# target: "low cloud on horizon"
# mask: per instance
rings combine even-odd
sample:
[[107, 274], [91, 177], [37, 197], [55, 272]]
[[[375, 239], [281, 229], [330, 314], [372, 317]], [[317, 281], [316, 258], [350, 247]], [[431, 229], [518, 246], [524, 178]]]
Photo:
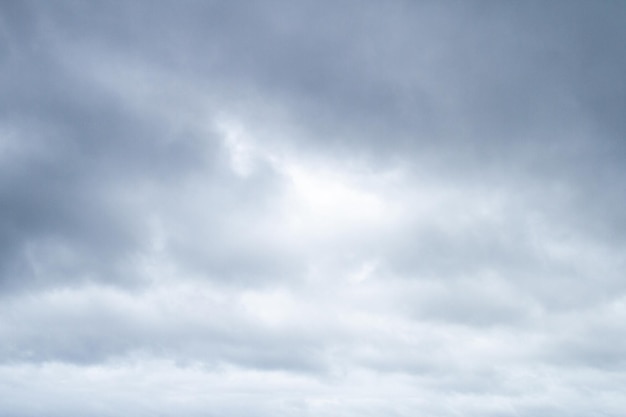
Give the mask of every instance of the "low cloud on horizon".
[[2, 416], [265, 416], [623, 416], [626, 412], [626, 209], [626, 3], [606, 1], [436, 1], [136, 1], [88, 2], [3, 1], [0, 5], [0, 410]]

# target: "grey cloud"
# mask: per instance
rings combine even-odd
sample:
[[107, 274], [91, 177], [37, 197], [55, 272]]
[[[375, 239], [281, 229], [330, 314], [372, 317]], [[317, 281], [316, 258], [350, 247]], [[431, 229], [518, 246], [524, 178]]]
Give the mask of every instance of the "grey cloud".
[[[128, 112], [128, 108], [111, 93], [94, 84], [77, 68], [68, 68], [51, 53], [55, 46], [45, 36], [45, 19], [40, 16], [27, 18], [23, 14], [17, 17], [24, 18], [33, 28], [27, 34], [36, 40], [23, 39], [23, 33], [13, 33], [11, 26], [7, 31], [16, 38], [9, 46], [13, 49], [2, 64], [6, 75], [2, 84], [3, 96], [0, 104], [4, 110], [1, 125], [9, 150], [3, 159], [1, 189], [3, 235], [2, 266], [3, 286], [27, 285], [31, 281], [71, 281], [78, 278], [72, 275], [103, 275], [102, 279], [128, 281], [134, 280], [115, 269], [115, 265], [145, 243], [140, 236], [146, 233], [137, 211], [144, 202], [140, 194], [146, 183], [171, 183], [209, 163], [203, 156], [215, 153], [216, 146], [192, 132], [179, 131], [154, 119]], [[73, 252], [83, 265], [76, 271], [62, 268], [55, 274], [55, 260], [45, 266], [47, 276], [36, 277], [27, 254], [33, 247], [51, 248], [62, 247]], [[137, 195], [129, 196], [129, 188], [135, 186]]]
[[599, 370], [620, 373], [625, 364], [623, 354], [623, 338], [619, 329], [623, 314], [623, 297], [586, 309], [579, 309], [552, 318], [545, 323], [545, 331], [550, 334], [547, 339], [547, 348], [541, 353], [558, 367], [565, 369]]
[[[132, 299], [123, 293], [104, 288], [83, 291], [61, 291], [40, 296], [27, 295], [8, 301], [2, 309], [3, 320], [0, 329], [4, 343], [1, 353], [3, 363], [34, 363], [61, 362], [83, 366], [112, 363], [124, 357], [168, 357], [182, 364], [200, 363], [210, 369], [232, 363], [240, 366], [262, 369], [326, 373], [324, 356], [325, 340], [297, 329], [275, 329], [258, 321], [243, 309], [238, 298], [212, 299], [201, 294], [177, 293], [177, 297], [187, 298], [187, 307], [166, 293], [134, 293]], [[21, 326], [14, 326], [12, 320], [20, 320]]]
[[[617, 390], [623, 383], [622, 337], [624, 244], [624, 137], [626, 7], [617, 2], [312, 2], [187, 2], [4, 2], [0, 7], [0, 301], [0, 415], [41, 415], [40, 402], [48, 415], [178, 414], [195, 415], [552, 415], [622, 415], [625, 406]], [[94, 404], [111, 403], [110, 408], [63, 400], [88, 380], [94, 384], [84, 392]]]

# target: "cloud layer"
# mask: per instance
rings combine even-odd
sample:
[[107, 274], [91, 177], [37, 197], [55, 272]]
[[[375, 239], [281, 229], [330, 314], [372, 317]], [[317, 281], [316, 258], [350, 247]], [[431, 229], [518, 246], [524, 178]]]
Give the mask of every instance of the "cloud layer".
[[481, 416], [624, 415], [626, 290], [625, 144], [626, 72], [626, 7], [618, 2], [335, 2], [126, 2], [94, 3], [26, 1], [0, 4], [0, 414], [10, 416], [129, 415], [250, 416]]

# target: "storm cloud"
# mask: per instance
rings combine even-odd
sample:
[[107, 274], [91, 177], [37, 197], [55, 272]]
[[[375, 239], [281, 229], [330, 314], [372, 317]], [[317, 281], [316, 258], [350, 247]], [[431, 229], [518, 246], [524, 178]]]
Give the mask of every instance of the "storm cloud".
[[185, 1], [121, 1], [4, 1], [0, 7], [0, 414], [13, 417], [39, 416], [187, 415], [192, 416], [622, 416], [626, 411], [626, 279], [626, 118], [626, 3], [607, 1], [336, 1]]

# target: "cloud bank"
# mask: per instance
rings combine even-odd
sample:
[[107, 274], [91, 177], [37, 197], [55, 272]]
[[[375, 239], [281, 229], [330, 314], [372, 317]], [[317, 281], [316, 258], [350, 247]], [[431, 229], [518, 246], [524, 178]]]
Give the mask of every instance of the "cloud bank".
[[0, 10], [0, 414], [15, 417], [40, 416], [186, 415], [191, 416], [621, 416], [625, 413], [626, 289], [625, 141], [626, 77], [626, 6], [619, 2], [438, 2], [190, 1], [176, 2], [4, 2]]

